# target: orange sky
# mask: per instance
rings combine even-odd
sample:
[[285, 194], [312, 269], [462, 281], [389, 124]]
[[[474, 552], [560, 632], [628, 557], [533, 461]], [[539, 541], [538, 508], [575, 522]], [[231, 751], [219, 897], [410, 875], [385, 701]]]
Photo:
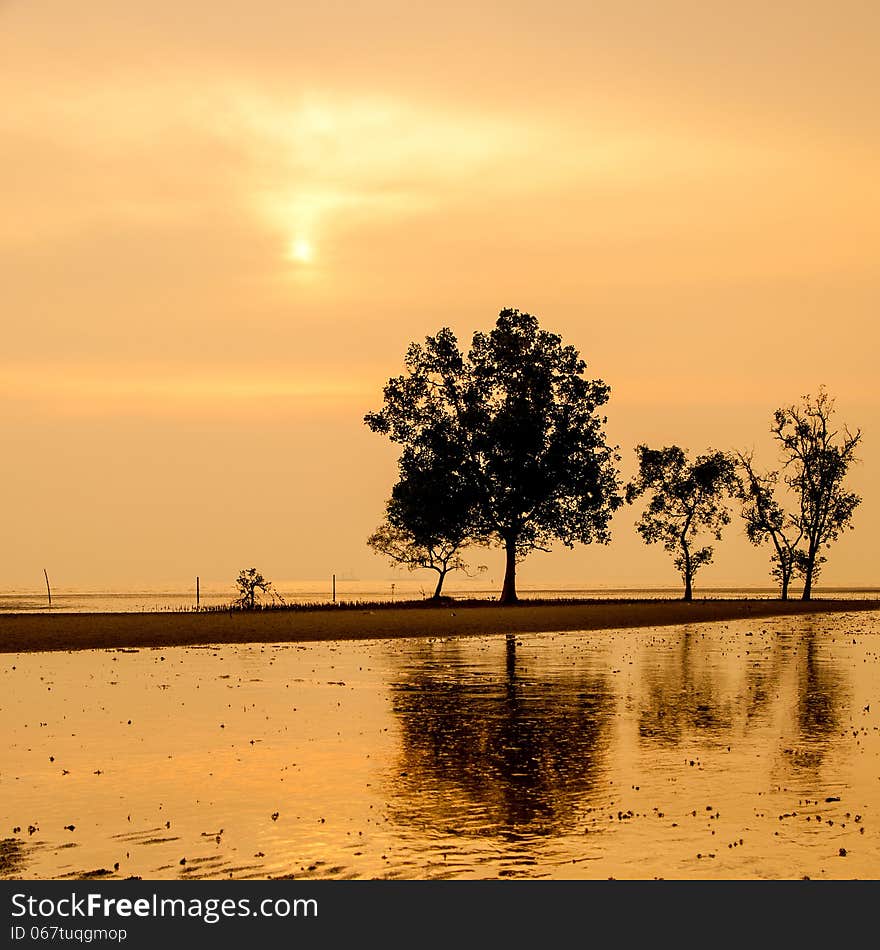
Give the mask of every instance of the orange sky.
[[[880, 524], [872, 484], [880, 456], [876, 372], [880, 189], [878, 185], [880, 9], [874, 2], [723, 3], [669, 2], [422, 4], [395, 2], [298, 4], [229, 0], [121, 4], [114, 0], [0, 0], [0, 52], [6, 93], [0, 123], [3, 449], [0, 588], [38, 584], [45, 564], [57, 584], [128, 585], [230, 578], [252, 562], [271, 578], [390, 577], [390, 570], [365, 547], [395, 476], [395, 450], [361, 424], [410, 341], [450, 324], [464, 341], [507, 305], [530, 311], [580, 349], [593, 373], [612, 384], [608, 436], [621, 447], [628, 476], [636, 442], [679, 443], [691, 449], [752, 447], [769, 463], [771, 410], [826, 383], [845, 421], [862, 427], [866, 444], [851, 483], [866, 496], [853, 531], [835, 549], [822, 580], [830, 584], [876, 584], [873, 551]], [[668, 555], [642, 546], [626, 508], [616, 518], [613, 545], [531, 557], [521, 569], [521, 584], [676, 584]], [[735, 523], [699, 584], [765, 584], [768, 552], [750, 549]], [[489, 577], [500, 583], [501, 552], [488, 555]]]

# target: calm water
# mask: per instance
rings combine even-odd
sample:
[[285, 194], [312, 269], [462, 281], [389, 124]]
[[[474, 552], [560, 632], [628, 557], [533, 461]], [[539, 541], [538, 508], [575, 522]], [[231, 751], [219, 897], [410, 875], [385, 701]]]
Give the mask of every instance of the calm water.
[[[53, 587], [51, 608], [44, 587], [0, 591], [0, 613], [19, 612], [87, 613], [104, 612], [185, 611], [196, 608], [195, 580], [191, 588], [147, 588], [139, 590], [95, 590]], [[337, 578], [336, 596], [339, 601], [382, 601], [426, 599], [433, 591], [432, 583], [407, 577], [396, 581], [359, 581]], [[519, 593], [524, 598], [655, 598], [660, 597], [681, 598], [682, 587], [656, 588], [544, 589], [521, 587]], [[327, 603], [331, 601], [331, 582], [309, 581], [284, 581], [276, 584], [278, 594], [286, 603]], [[199, 603], [203, 607], [227, 605], [236, 598], [234, 585], [202, 582]], [[698, 588], [695, 596], [718, 597], [778, 597], [778, 589], [769, 588]], [[446, 592], [453, 596], [497, 599], [501, 586], [486, 588], [485, 583], [457, 584], [453, 581], [447, 585]], [[880, 597], [880, 589], [864, 589], [853, 590], [831, 589], [815, 591], [815, 596], [857, 599]]]
[[450, 639], [14, 655], [0, 655], [0, 723], [6, 741], [0, 781], [0, 875], [15, 878], [84, 877], [497, 878], [682, 878], [879, 877], [880, 863], [880, 612], [625, 631]]

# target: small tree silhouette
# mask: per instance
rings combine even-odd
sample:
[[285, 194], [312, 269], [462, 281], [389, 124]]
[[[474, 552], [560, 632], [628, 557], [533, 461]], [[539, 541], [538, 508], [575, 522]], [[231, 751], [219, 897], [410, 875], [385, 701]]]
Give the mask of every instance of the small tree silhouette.
[[859, 495], [844, 488], [844, 482], [851, 466], [857, 460], [856, 451], [861, 441], [861, 430], [853, 432], [846, 427], [836, 428], [833, 422], [834, 401], [821, 386], [816, 396], [804, 395], [800, 403], [775, 410], [771, 431], [781, 450], [783, 461], [782, 476], [785, 484], [795, 496], [797, 508], [790, 518], [792, 526], [800, 532], [801, 544], [796, 563], [797, 571], [804, 576], [803, 600], [811, 600], [813, 583], [826, 559], [821, 552], [830, 547], [851, 524], [854, 512], [862, 500]]
[[734, 458], [726, 452], [713, 451], [690, 462], [685, 451], [676, 445], [655, 449], [640, 444], [636, 450], [639, 463], [639, 474], [626, 486], [626, 501], [631, 504], [645, 493], [649, 500], [636, 526], [646, 544], [660, 543], [671, 554], [684, 582], [684, 601], [691, 601], [694, 576], [702, 566], [712, 561], [713, 547], [709, 545], [695, 548], [702, 533], [708, 533], [720, 541], [723, 529], [731, 520], [725, 503], [727, 498], [736, 496], [740, 491]]
[[265, 579], [262, 574], [253, 567], [248, 569], [242, 569], [235, 581], [239, 591], [239, 596], [235, 603], [243, 609], [254, 610], [256, 603], [257, 590], [267, 593], [271, 590], [271, 582]]
[[739, 467], [743, 474], [741, 498], [743, 503], [742, 516], [745, 522], [746, 534], [750, 542], [758, 547], [769, 539], [773, 545], [771, 575], [779, 580], [781, 600], [787, 600], [791, 578], [801, 565], [802, 559], [799, 545], [804, 535], [804, 525], [799, 523], [796, 517], [787, 513], [776, 497], [779, 480], [779, 471], [762, 472], [756, 471], [751, 454], [739, 453], [737, 457]]
[[367, 543], [375, 552], [388, 558], [392, 564], [402, 564], [410, 571], [421, 569], [429, 569], [438, 573], [438, 580], [431, 600], [439, 600], [446, 575], [451, 571], [460, 570], [470, 578], [487, 570], [483, 564], [471, 570], [460, 552], [460, 544], [455, 541], [443, 538], [422, 542], [417, 539], [414, 534], [385, 520], [368, 539]]

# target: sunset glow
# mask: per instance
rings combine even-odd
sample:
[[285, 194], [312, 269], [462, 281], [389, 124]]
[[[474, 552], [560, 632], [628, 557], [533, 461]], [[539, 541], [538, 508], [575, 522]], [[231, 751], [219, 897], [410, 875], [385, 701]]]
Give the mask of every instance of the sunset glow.
[[[242, 545], [257, 545], [268, 574], [326, 576], [342, 559], [357, 577], [381, 576], [387, 568], [363, 544], [380, 515], [396, 459], [361, 423], [412, 342], [449, 325], [464, 343], [508, 305], [528, 310], [582, 352], [591, 372], [611, 384], [608, 430], [630, 475], [638, 441], [677, 442], [694, 449], [748, 445], [773, 460], [767, 429], [773, 408], [826, 384], [842, 416], [865, 430], [864, 463], [853, 470], [854, 488], [863, 491], [878, 458], [876, 365], [880, 199], [876, 186], [877, 13], [871, 5], [802, 3], [796, 13], [747, 1], [728, 16], [703, 3], [561, 4], [551, 17], [526, 5], [449, 8], [443, 16], [394, 0], [350, 8], [198, 0], [185, 6], [162, 0], [144, 7], [92, 0], [84, 17], [79, 5], [0, 3], [0, 54], [10, 90], [0, 118], [3, 207], [0, 229], [4, 335], [0, 382], [6, 404], [5, 441], [18, 452], [2, 478], [17, 504], [8, 512], [1, 566], [19, 584], [38, 576], [49, 545], [61, 576], [102, 584], [186, 573], [227, 577]], [[636, 573], [645, 582], [665, 577], [663, 560], [639, 544], [625, 510], [615, 516], [613, 545], [535, 556], [523, 568], [523, 582], [617, 584]], [[207, 433], [262, 446], [248, 470], [278, 525], [295, 525], [302, 543], [291, 547], [284, 531], [219, 540], [219, 527], [249, 523], [235, 483], [225, 481], [225, 449]], [[135, 458], [146, 438], [155, 454], [190, 472], [216, 472], [192, 513], [205, 525], [160, 554], [151, 533], [159, 522], [174, 535], [178, 489], [146, 478]], [[827, 583], [869, 581], [869, 541], [880, 529], [880, 509], [865, 502], [856, 532], [842, 540], [826, 572]], [[737, 535], [705, 574], [718, 584], [765, 576], [764, 558]], [[90, 487], [103, 469], [152, 508], [135, 510], [124, 527]], [[123, 417], [163, 420], [147, 435]], [[88, 552], [80, 544], [86, 524], [95, 541]], [[128, 559], [95, 553], [126, 548]], [[356, 458], [359, 481], [346, 477]]]
[[291, 243], [288, 253], [288, 257], [293, 261], [303, 263], [307, 263], [311, 261], [313, 253], [311, 244], [305, 238], [297, 238]]

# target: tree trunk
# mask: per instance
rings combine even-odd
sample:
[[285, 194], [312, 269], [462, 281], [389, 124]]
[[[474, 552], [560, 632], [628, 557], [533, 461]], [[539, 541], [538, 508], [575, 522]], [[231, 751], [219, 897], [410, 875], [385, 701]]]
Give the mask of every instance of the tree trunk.
[[442, 588], [446, 574], [446, 571], [438, 571], [439, 576], [434, 593], [432, 597], [433, 600], [436, 600], [440, 598]]
[[684, 557], [684, 571], [685, 589], [683, 599], [688, 602], [692, 600], [692, 574], [689, 547], [686, 540], [686, 535], [683, 531], [681, 540]]
[[801, 600], [806, 601], [811, 600], [811, 594], [813, 573], [815, 561], [815, 552], [809, 551], [804, 577], [805, 577], [804, 587]]
[[512, 604], [518, 601], [516, 590], [516, 546], [515, 539], [508, 538], [505, 542], [506, 558], [506, 562], [505, 575], [502, 592], [500, 599], [500, 603], [504, 605]]
[[781, 596], [781, 600], [786, 601], [788, 600], [788, 591], [790, 576], [791, 575], [783, 570], [782, 577]]

